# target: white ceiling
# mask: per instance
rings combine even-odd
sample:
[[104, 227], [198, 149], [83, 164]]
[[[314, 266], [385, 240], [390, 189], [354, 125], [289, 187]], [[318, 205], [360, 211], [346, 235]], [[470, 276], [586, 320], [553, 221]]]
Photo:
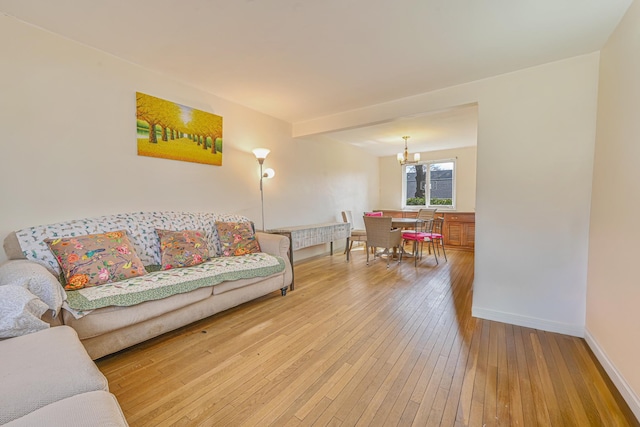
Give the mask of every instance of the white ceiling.
[[404, 150], [404, 143], [403, 136], [410, 136], [407, 143], [409, 153], [432, 151], [473, 146], [477, 145], [477, 130], [478, 118], [477, 105], [468, 105], [444, 111], [435, 112], [427, 115], [400, 118], [394, 121], [366, 127], [328, 133], [324, 136], [336, 141], [354, 145], [376, 156], [384, 156], [395, 155]]
[[[190, 84], [221, 97], [293, 123], [409, 96], [599, 50], [630, 5], [631, 0], [224, 0], [0, 0], [0, 11], [24, 21]], [[401, 141], [402, 131], [395, 136]]]

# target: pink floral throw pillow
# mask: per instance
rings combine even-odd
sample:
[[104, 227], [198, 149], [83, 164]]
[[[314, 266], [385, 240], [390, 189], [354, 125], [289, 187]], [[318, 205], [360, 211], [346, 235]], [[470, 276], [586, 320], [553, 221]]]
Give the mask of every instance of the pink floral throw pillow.
[[216, 225], [223, 252], [222, 256], [240, 256], [261, 251], [258, 241], [256, 240], [253, 228], [251, 222], [216, 222]]
[[146, 270], [134, 250], [125, 231], [121, 230], [106, 233], [55, 239], [46, 239], [45, 241], [55, 256], [63, 272], [66, 281], [65, 290], [75, 290], [87, 287], [96, 286], [146, 274]]
[[174, 268], [185, 267], [196, 265], [208, 260], [209, 256], [208, 247], [204, 232], [196, 230], [172, 231], [155, 229], [160, 239], [162, 269], [166, 270]]

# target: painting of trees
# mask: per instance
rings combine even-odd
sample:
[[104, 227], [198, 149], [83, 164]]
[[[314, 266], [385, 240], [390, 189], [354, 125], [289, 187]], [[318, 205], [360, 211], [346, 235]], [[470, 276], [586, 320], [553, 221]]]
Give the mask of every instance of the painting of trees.
[[216, 155], [217, 151], [215, 142], [217, 138], [222, 138], [222, 121], [213, 121], [209, 119], [210, 114], [199, 110], [193, 110], [192, 119], [189, 123], [189, 128], [194, 130], [202, 142], [202, 148], [204, 149], [211, 148], [211, 153]]
[[217, 115], [137, 92], [136, 97], [138, 155], [217, 165], [222, 165], [222, 117]]

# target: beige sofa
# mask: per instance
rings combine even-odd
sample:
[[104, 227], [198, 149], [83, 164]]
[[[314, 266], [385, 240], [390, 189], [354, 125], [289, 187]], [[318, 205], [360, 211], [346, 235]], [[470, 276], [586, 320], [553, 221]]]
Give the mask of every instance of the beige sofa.
[[[191, 290], [160, 298], [154, 296], [152, 300], [102, 306], [90, 309], [73, 307], [78, 291], [67, 291], [67, 300], [63, 303], [61, 313], [49, 321], [54, 326], [62, 324], [73, 327], [91, 358], [96, 359], [264, 295], [280, 290], [284, 296], [292, 280], [292, 268], [288, 258], [289, 240], [283, 236], [257, 232], [256, 235], [262, 254], [251, 254], [263, 257], [258, 261], [272, 263], [266, 272], [258, 267], [238, 265], [233, 272], [226, 271], [210, 279], [210, 284], [202, 285], [204, 279], [198, 279], [199, 286]], [[24, 264], [26, 258], [30, 265], [48, 271], [37, 275], [50, 274], [50, 279], [60, 286], [55, 276], [60, 273], [56, 260], [44, 243], [44, 239], [126, 230], [137, 253], [145, 265], [159, 265], [159, 241], [154, 229], [177, 230], [203, 229], [208, 240], [210, 253], [220, 255], [221, 248], [215, 225], [216, 221], [230, 222], [249, 221], [244, 216], [208, 213], [158, 212], [141, 212], [70, 221], [42, 226], [26, 228], [8, 235], [4, 242], [4, 248], [10, 263]], [[172, 274], [185, 274], [184, 282], [193, 283], [189, 277], [191, 266]], [[251, 258], [235, 257], [236, 264]], [[225, 260], [221, 257], [210, 261]], [[155, 272], [149, 275], [168, 273]]]
[[0, 366], [0, 424], [11, 427], [58, 426], [72, 427], [77, 426], [127, 426], [127, 422], [115, 397], [109, 392], [106, 378], [97, 368], [79, 341], [76, 333], [70, 327], [63, 326], [44, 330], [23, 336], [0, 341], [0, 352], [2, 359]]

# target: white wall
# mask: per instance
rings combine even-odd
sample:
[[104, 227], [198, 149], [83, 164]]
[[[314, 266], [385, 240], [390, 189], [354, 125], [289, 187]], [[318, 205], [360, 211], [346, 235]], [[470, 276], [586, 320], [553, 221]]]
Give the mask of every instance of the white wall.
[[320, 119], [294, 124], [294, 134], [299, 136], [369, 124], [477, 102], [479, 107], [477, 165], [475, 272], [473, 314], [480, 317], [580, 336], [584, 334], [588, 233], [595, 127], [599, 53], [594, 53], [520, 71]]
[[637, 363], [640, 358], [640, 334], [637, 326], [640, 322], [638, 303], [640, 299], [640, 288], [637, 271], [640, 236], [638, 221], [640, 214], [640, 168], [637, 163], [640, 158], [640, 121], [638, 117], [640, 110], [640, 4], [635, 1], [601, 52], [599, 95], [590, 234], [586, 328], [588, 342], [634, 411], [640, 419], [640, 370]]
[[[476, 192], [476, 174], [477, 150], [475, 146], [455, 149], [421, 152], [421, 161], [433, 160], [456, 159], [456, 177], [455, 181], [456, 191], [456, 212], [475, 212]], [[380, 209], [400, 209], [402, 205], [402, 168], [398, 163], [396, 156], [380, 157]]]
[[[378, 160], [353, 147], [311, 138], [291, 139], [291, 125], [105, 54], [38, 29], [6, 16], [0, 16], [0, 195], [0, 239], [11, 231], [29, 226], [112, 213], [153, 210], [213, 211], [248, 215], [260, 229], [260, 202], [258, 165], [250, 150], [263, 146], [272, 150], [264, 165], [276, 169], [276, 177], [265, 183], [265, 220], [267, 228], [339, 220], [342, 209], [365, 210], [377, 201]], [[223, 166], [219, 167], [192, 163], [136, 156], [135, 91], [145, 93], [223, 116], [224, 131]], [[329, 248], [320, 246], [296, 253], [297, 259], [324, 252]], [[7, 257], [0, 250], [0, 262]]]

